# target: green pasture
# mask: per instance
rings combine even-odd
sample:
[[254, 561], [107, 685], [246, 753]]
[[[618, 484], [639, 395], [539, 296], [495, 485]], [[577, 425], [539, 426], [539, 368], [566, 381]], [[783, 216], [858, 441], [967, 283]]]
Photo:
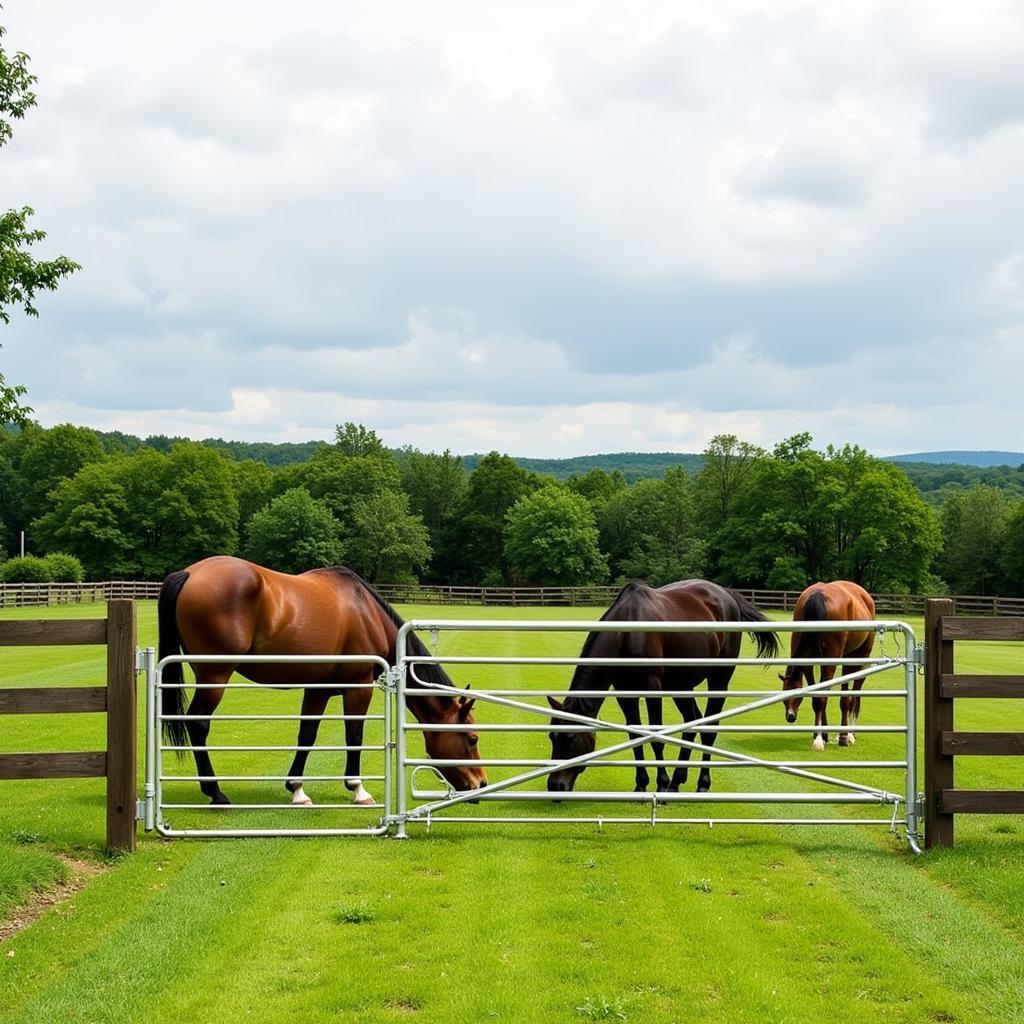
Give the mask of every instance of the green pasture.
[[[0, 922], [61, 880], [75, 880], [85, 863], [101, 867], [79, 890], [0, 944], [0, 1022], [343, 1021], [685, 1021], [697, 1015], [712, 1021], [1024, 1021], [1024, 819], [1009, 817], [959, 817], [956, 849], [915, 857], [882, 826], [645, 826], [650, 810], [616, 806], [609, 814], [637, 814], [639, 823], [601, 828], [586, 823], [413, 826], [410, 841], [363, 839], [162, 840], [144, 835], [134, 856], [103, 859], [103, 784], [100, 780], [0, 782]], [[0, 654], [0, 685], [94, 685], [104, 674], [101, 648], [4, 648]], [[6, 716], [0, 719], [0, 751], [98, 749], [103, 743], [103, 716]], [[442, 633], [440, 654], [575, 655], [582, 642], [579, 633]], [[809, 736], [729, 735], [731, 748], [770, 757], [877, 759], [897, 756], [904, 740], [895, 734], [865, 734], [855, 746], [812, 756]], [[277, 809], [285, 795], [279, 783], [223, 783], [232, 800], [268, 806], [266, 811], [176, 811], [172, 824], [296, 824], [296, 812]], [[457, 666], [452, 677], [475, 687], [566, 685], [572, 670]], [[593, 618], [599, 609], [400, 608], [408, 618]], [[958, 709], [958, 728], [1024, 729], [1021, 702], [973, 700]], [[1021, 789], [1019, 760], [961, 759], [957, 785]], [[956, 667], [962, 671], [1019, 672], [1019, 645], [959, 644]], [[211, 743], [293, 743], [293, 723], [236, 723], [215, 721]], [[484, 756], [545, 757], [550, 747], [544, 730], [527, 736], [481, 732]], [[222, 753], [215, 762], [220, 774], [285, 774], [291, 754]], [[781, 784], [773, 772], [745, 768], [716, 771], [713, 788], [757, 791]], [[295, 711], [296, 696], [270, 691], [226, 697], [222, 710]], [[579, 788], [632, 789], [631, 769], [587, 770]], [[300, 817], [311, 824], [364, 824], [380, 812], [323, 809]], [[501, 808], [512, 816], [574, 816], [593, 812], [545, 801]], [[102, 606], [0, 611], [2, 617], [102, 616]], [[731, 689], [775, 689], [775, 675], [755, 668], [738, 670]], [[863, 724], [897, 720], [896, 700], [864, 700]], [[341, 753], [316, 753], [307, 773], [341, 774]], [[318, 782], [306, 789], [320, 803], [348, 799], [340, 783]], [[155, 607], [140, 604], [140, 645], [155, 643]], [[168, 800], [200, 802], [194, 782], [168, 784]], [[507, 712], [478, 703], [478, 722], [509, 721]], [[864, 778], [900, 791], [899, 773], [878, 771]], [[721, 813], [756, 817], [792, 812], [740, 806]], [[340, 723], [324, 723], [320, 743], [342, 743]], [[841, 816], [878, 817], [878, 810], [835, 808]], [[783, 718], [776, 706], [751, 720], [771, 724]], [[658, 813], [689, 816], [700, 811], [683, 803]], [[167, 769], [190, 775], [192, 762], [168, 760]], [[495, 804], [460, 809], [469, 816], [497, 812]], [[367, 756], [362, 771], [371, 776], [381, 767]], [[411, 735], [410, 752], [422, 753], [422, 737]], [[867, 686], [896, 687], [884, 675]], [[380, 799], [381, 782], [366, 783]]]

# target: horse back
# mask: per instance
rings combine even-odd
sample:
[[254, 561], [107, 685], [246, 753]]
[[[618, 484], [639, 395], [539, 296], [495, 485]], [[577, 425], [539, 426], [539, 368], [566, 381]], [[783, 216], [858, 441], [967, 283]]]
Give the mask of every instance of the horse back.
[[[858, 584], [851, 581], [840, 580], [813, 584], [802, 592], [794, 608], [793, 621], [825, 620], [830, 621], [867, 621], [875, 618], [875, 605], [872, 597]], [[792, 635], [791, 652], [794, 657], [817, 656], [840, 657], [865, 647], [865, 653], [870, 651], [874, 634], [869, 630], [844, 632], [796, 633]]]
[[[388, 623], [377, 604], [352, 575], [334, 570], [314, 570], [298, 575], [283, 574], [235, 557], [216, 556], [187, 567], [188, 577], [179, 594], [176, 611], [179, 631], [186, 650], [194, 654], [377, 654], [393, 661], [396, 628]], [[332, 666], [292, 666], [289, 673], [306, 681], [320, 681], [326, 676], [349, 676], [350, 671]], [[280, 674], [280, 665], [252, 665], [241, 673], [258, 682]], [[365, 666], [360, 666], [358, 674], [365, 675]]]

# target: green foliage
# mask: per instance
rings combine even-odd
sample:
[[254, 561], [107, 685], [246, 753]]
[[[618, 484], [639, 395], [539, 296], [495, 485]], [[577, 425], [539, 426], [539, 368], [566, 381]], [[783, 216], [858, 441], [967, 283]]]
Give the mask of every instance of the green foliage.
[[62, 482], [52, 493], [52, 508], [34, 523], [36, 532], [46, 550], [67, 550], [80, 559], [89, 578], [118, 577], [159, 579], [170, 571], [212, 554], [232, 554], [237, 546], [238, 510], [226, 461], [214, 451], [192, 442], [179, 442], [167, 456], [147, 448], [132, 456], [118, 456], [84, 466], [75, 476]]
[[410, 513], [408, 499], [405, 494], [394, 491], [380, 491], [358, 501], [354, 509], [352, 528], [343, 545], [344, 561], [371, 582], [382, 581], [406, 581], [415, 579], [414, 571], [428, 563], [431, 553], [428, 531], [420, 518]]
[[336, 427], [335, 436], [335, 447], [341, 454], [351, 457], [382, 457], [385, 453], [385, 449], [381, 440], [374, 430], [350, 421]]
[[399, 454], [398, 461], [402, 488], [408, 496], [410, 510], [422, 519], [429, 533], [429, 545], [437, 555], [431, 568], [431, 578], [442, 582], [450, 578], [450, 568], [444, 561], [446, 539], [450, 534], [459, 530], [458, 511], [467, 487], [467, 476], [461, 459], [447, 450], [442, 454], [424, 453], [408, 447]]
[[52, 580], [51, 567], [45, 559], [30, 555], [12, 558], [0, 565], [0, 582], [9, 583], [46, 583]]
[[74, 556], [64, 552], [52, 552], [43, 559], [47, 566], [49, 573], [49, 580], [55, 582], [82, 582], [84, 578], [84, 571], [81, 561]]
[[938, 562], [938, 572], [947, 582], [954, 593], [987, 595], [1001, 592], [1008, 554], [1007, 543], [1013, 506], [1005, 491], [986, 484], [974, 484], [969, 488], [949, 495], [941, 510], [943, 550]]
[[509, 566], [516, 577], [534, 583], [551, 586], [572, 586], [603, 582], [607, 577], [607, 563], [598, 546], [598, 533], [593, 514], [586, 499], [559, 485], [550, 485], [520, 498], [508, 512], [505, 551]]
[[65, 479], [72, 477], [85, 465], [103, 460], [104, 456], [102, 444], [94, 431], [67, 423], [48, 429], [32, 427], [25, 431], [19, 470], [23, 486], [21, 515], [23, 522], [30, 522], [45, 511], [49, 492]]
[[298, 573], [309, 569], [337, 564], [341, 562], [341, 549], [338, 523], [325, 504], [316, 500], [303, 488], [293, 488], [273, 500], [264, 508], [252, 515], [249, 521], [244, 554], [254, 561], [283, 572]]
[[847, 578], [860, 583], [870, 590], [917, 591], [923, 584], [941, 541], [936, 520], [899, 468], [873, 458], [856, 446], [828, 447], [823, 454], [812, 449], [810, 435], [800, 433], [778, 445], [772, 455], [754, 460], [736, 496], [734, 511], [713, 538], [715, 559], [726, 582], [799, 588], [817, 579]]
[[614, 578], [640, 578], [656, 586], [677, 580], [700, 576], [705, 562], [705, 547], [697, 527], [693, 492], [685, 469], [680, 466], [666, 470], [662, 480], [640, 480], [629, 490], [618, 493], [608, 502], [602, 515], [602, 537], [606, 544]]

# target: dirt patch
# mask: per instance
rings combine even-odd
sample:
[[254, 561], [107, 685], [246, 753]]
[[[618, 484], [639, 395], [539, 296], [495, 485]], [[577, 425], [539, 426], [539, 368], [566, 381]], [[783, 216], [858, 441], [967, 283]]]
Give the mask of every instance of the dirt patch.
[[64, 881], [58, 882], [42, 890], [34, 891], [25, 903], [13, 909], [5, 919], [0, 921], [0, 943], [15, 935], [33, 923], [49, 909], [65, 901], [81, 890], [94, 878], [110, 869], [106, 865], [62, 855], [57, 855], [67, 868], [68, 876]]

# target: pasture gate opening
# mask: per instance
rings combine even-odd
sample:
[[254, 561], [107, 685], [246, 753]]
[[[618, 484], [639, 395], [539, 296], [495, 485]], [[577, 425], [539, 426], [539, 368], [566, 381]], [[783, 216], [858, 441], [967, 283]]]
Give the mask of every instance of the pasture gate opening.
[[954, 842], [954, 816], [959, 813], [1002, 814], [1024, 814], [1024, 790], [991, 790], [957, 789], [954, 785], [954, 761], [956, 756], [1024, 756], [1024, 732], [967, 732], [954, 730], [954, 706], [957, 698], [1024, 698], [1024, 675], [981, 675], [957, 674], [954, 670], [955, 642], [960, 641], [1024, 641], [1024, 618], [982, 618], [955, 615], [955, 601], [948, 599], [930, 599], [926, 605], [925, 632], [927, 643], [925, 705], [925, 789], [926, 845], [951, 847]]
[[0, 622], [0, 646], [106, 645], [106, 685], [90, 687], [0, 687], [0, 714], [106, 713], [106, 749], [101, 751], [0, 753], [0, 780], [106, 777], [106, 845], [109, 850], [133, 851], [136, 843], [136, 625], [135, 604], [129, 600], [110, 600], [106, 619], [13, 621]]
[[[264, 787], [257, 798], [223, 807], [199, 802], [199, 775], [172, 771], [166, 756], [189, 753], [162, 742], [162, 667], [172, 662], [224, 661], [223, 656], [176, 656], [151, 665], [148, 675], [146, 827], [167, 836], [212, 837], [282, 835], [408, 835], [410, 827], [461, 824], [703, 824], [880, 825], [904, 831], [910, 847], [918, 853], [919, 801], [916, 773], [916, 672], [922, 658], [911, 627], [902, 622], [715, 622], [715, 632], [873, 630], [879, 637], [878, 651], [871, 658], [791, 659], [781, 652], [776, 658], [717, 659], [713, 664], [769, 667], [790, 664], [836, 664], [840, 673], [829, 681], [784, 692], [774, 672], [766, 675], [764, 688], [723, 690], [727, 705], [720, 713], [659, 726], [630, 726], [603, 713], [592, 718], [549, 708], [546, 698], [568, 696], [566, 686], [472, 686], [477, 720], [474, 724], [422, 724], [407, 720], [406, 695], [439, 690], [420, 686], [415, 667], [424, 664], [502, 666], [521, 672], [586, 663], [665, 666], [707, 664], [696, 659], [585, 659], [577, 657], [481, 656], [435, 651], [442, 634], [479, 632], [520, 633], [615, 631], [708, 632], [707, 622], [528, 621], [419, 619], [405, 624], [398, 634], [397, 649], [402, 652], [410, 629], [430, 638], [435, 654], [401, 654], [392, 669], [380, 658], [364, 656], [245, 656], [230, 660], [290, 662], [372, 661], [382, 669], [376, 684], [384, 693], [383, 712], [365, 717], [382, 725], [381, 742], [366, 742], [364, 749], [380, 758], [381, 772], [362, 776], [384, 786], [377, 821], [360, 827], [308, 827], [298, 823], [324, 810], [348, 811], [352, 804], [328, 803], [305, 807], [282, 804], [285, 775], [262, 770], [219, 775], [220, 781], [275, 784], [276, 793]], [[637, 767], [636, 748], [656, 740], [675, 752], [709, 753], [714, 787], [711, 792], [633, 792], [609, 787], [552, 794], [542, 787], [550, 773], [574, 765], [618, 773]], [[786, 724], [777, 705], [792, 697], [828, 694], [838, 699], [843, 684], [886, 673], [892, 683], [859, 691], [870, 707], [884, 708], [893, 718], [845, 728], [866, 743], [898, 744], [886, 757], [864, 758], [843, 747], [845, 756], [808, 756], [813, 724]], [[480, 761], [432, 760], [410, 752], [410, 737], [430, 731], [477, 731], [483, 753]], [[554, 761], [535, 745], [552, 731], [582, 729], [625, 737], [572, 760]], [[455, 792], [439, 774], [438, 766], [481, 765], [500, 775], [478, 790]], [[295, 751], [294, 731], [275, 742], [209, 742], [211, 754], [264, 752], [283, 755]], [[248, 727], [273, 721], [300, 722], [299, 713], [269, 713], [261, 709], [214, 715], [211, 737], [228, 721]], [[740, 776], [779, 781], [762, 789], [717, 789], [725, 779]], [[258, 827], [253, 816], [286, 810], [296, 826]], [[180, 815], [214, 815], [215, 825], [177, 828], [167, 818]], [[806, 812], [815, 807], [878, 808], [875, 815]], [[275, 688], [239, 681], [228, 685], [246, 698]], [[304, 775], [306, 783], [342, 783], [343, 774], [322, 772]], [[617, 710], [616, 696], [651, 697], [650, 691], [611, 690], [601, 693]], [[492, 751], [512, 735], [521, 749], [515, 756], [496, 756]], [[658, 690], [658, 697], [707, 697], [707, 690]], [[686, 733], [715, 731], [720, 741], [710, 748]], [[890, 787], [853, 777], [865, 772], [893, 777]], [[732, 749], [727, 743], [733, 734], [748, 736], [749, 750]], [[780, 712], [776, 721], [748, 721], [767, 707]], [[771, 755], [758, 749], [781, 738], [790, 746]], [[701, 808], [685, 818], [670, 810], [681, 803]], [[327, 743], [314, 749], [336, 757], [347, 748]], [[727, 805], [751, 807], [753, 814], [728, 816]], [[528, 802], [537, 812], [519, 815], [508, 809]], [[840, 726], [828, 725], [833, 751]], [[324, 714], [324, 721], [341, 720], [343, 715]], [[641, 763], [654, 769], [660, 763], [649, 758]], [[464, 696], [466, 691], [453, 686], [452, 696]], [[281, 689], [302, 689], [282, 681]], [[230, 825], [231, 814], [244, 820]]]

